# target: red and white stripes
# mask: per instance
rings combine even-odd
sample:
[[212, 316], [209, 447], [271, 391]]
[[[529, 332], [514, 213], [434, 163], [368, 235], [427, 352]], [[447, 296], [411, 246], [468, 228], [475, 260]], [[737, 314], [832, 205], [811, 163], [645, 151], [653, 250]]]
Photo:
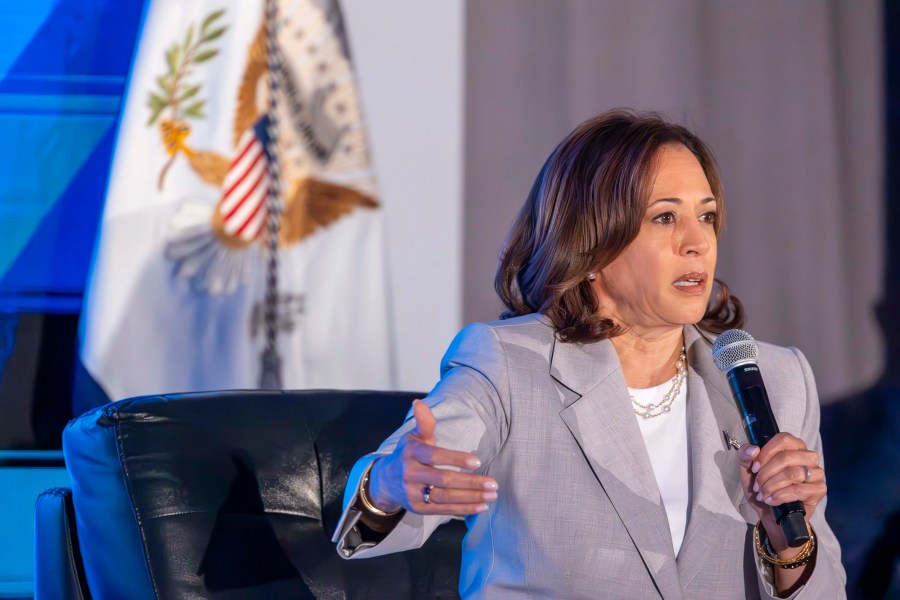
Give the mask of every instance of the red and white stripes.
[[250, 242], [258, 238], [266, 224], [268, 215], [267, 203], [270, 190], [269, 171], [270, 167], [263, 141], [257, 136], [255, 128], [250, 128], [242, 136], [239, 142], [236, 155], [225, 178], [223, 188], [223, 200], [219, 205], [224, 231], [227, 235], [245, 241]]

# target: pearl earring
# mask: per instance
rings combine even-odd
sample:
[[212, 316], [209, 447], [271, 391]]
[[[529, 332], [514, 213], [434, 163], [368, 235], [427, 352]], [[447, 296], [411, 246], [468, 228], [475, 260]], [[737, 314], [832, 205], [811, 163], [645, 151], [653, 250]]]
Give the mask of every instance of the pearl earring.
[[588, 274], [587, 279], [587, 280], [592, 282], [596, 280], [596, 274], [593, 272], [592, 272]]

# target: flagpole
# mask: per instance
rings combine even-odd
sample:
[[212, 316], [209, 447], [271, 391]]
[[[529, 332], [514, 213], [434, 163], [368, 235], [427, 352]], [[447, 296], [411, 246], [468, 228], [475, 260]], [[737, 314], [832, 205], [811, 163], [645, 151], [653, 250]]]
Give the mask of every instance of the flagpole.
[[277, 0], [266, 0], [266, 29], [269, 100], [267, 119], [269, 192], [267, 199], [267, 265], [264, 315], [265, 329], [265, 347], [261, 357], [261, 365], [260, 388], [265, 389], [282, 389], [281, 360], [277, 348], [278, 260], [278, 243], [280, 230], [281, 202], [281, 177], [277, 151], [279, 136], [278, 122], [276, 111], [280, 72], [277, 47]]

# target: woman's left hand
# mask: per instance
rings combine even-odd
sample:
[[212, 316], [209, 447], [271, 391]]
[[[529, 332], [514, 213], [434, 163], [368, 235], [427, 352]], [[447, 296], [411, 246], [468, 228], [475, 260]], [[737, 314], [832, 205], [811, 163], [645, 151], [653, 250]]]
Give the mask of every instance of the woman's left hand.
[[808, 449], [804, 441], [790, 434], [782, 432], [777, 434], [762, 448], [747, 444], [740, 447], [741, 480], [745, 497], [758, 514], [776, 552], [782, 551], [783, 539], [780, 529], [775, 523], [770, 507], [793, 501], [803, 502], [806, 514], [805, 519], [809, 521], [821, 500], [826, 496], [825, 471], [821, 468], [818, 454]]

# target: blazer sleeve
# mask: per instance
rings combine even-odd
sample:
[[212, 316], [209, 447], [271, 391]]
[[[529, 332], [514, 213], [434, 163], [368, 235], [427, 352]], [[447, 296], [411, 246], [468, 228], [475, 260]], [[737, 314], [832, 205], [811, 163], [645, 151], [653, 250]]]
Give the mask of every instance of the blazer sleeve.
[[[435, 436], [439, 447], [474, 453], [482, 461], [479, 473], [484, 474], [505, 440], [509, 425], [509, 388], [506, 355], [495, 330], [484, 323], [473, 323], [462, 330], [452, 342], [441, 363], [441, 380], [424, 400], [434, 413], [436, 420]], [[421, 547], [438, 525], [450, 520], [449, 516], [421, 515], [407, 511], [391, 532], [377, 543], [363, 540], [357, 524], [361, 513], [355, 508], [363, 473], [372, 462], [393, 452], [399, 440], [414, 428], [411, 409], [404, 423], [374, 452], [361, 458], [352, 468], [345, 491], [343, 503], [344, 509], [333, 538], [340, 556], [344, 558], [361, 558], [370, 557]]]
[[[825, 518], [827, 495], [819, 504], [811, 519], [811, 523], [815, 532], [817, 545], [815, 561], [812, 573], [806, 584], [794, 592], [789, 598], [799, 600], [814, 600], [825, 598], [840, 600], [846, 598], [846, 575], [841, 562], [841, 553], [838, 541]], [[819, 428], [820, 424], [820, 406], [814, 378], [807, 360], [798, 348], [790, 348], [799, 363], [806, 390], [806, 408], [801, 431], [799, 435], [806, 443], [809, 448], [818, 454], [820, 465], [824, 468], [822, 445]], [[771, 568], [766, 562], [756, 556], [760, 594], [762, 598], [769, 599], [779, 598], [775, 593]]]

